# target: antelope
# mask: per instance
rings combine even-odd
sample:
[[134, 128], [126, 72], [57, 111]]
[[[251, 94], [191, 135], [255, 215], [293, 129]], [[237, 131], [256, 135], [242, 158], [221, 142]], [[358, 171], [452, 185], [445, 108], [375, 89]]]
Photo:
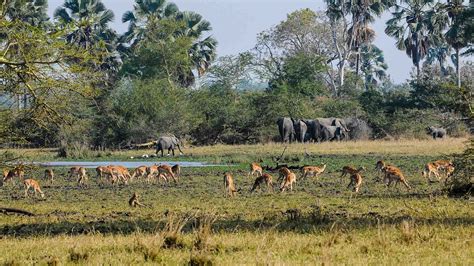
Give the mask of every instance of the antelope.
[[231, 196], [229, 197], [234, 197], [237, 191], [235, 187], [234, 180], [232, 174], [227, 172], [227, 173], [224, 174], [224, 196], [226, 197]]
[[448, 171], [447, 171], [450, 166], [454, 166], [453, 165], [452, 161], [448, 160], [438, 160], [432, 163], [437, 166], [437, 169], [438, 171], [441, 170], [445, 173], [446, 177], [448, 177]]
[[108, 168], [108, 166], [100, 166], [96, 167], [97, 178], [103, 179], [105, 174], [106, 175], [107, 175], [109, 171]]
[[438, 180], [442, 179], [441, 178], [438, 171], [438, 165], [435, 164], [437, 163], [428, 163], [424, 166], [424, 170], [422, 171], [422, 175], [423, 177], [428, 179], [429, 182], [431, 179], [431, 174], [433, 173]]
[[250, 170], [247, 177], [251, 176], [255, 176], [253, 175], [258, 174], [257, 177], [262, 176], [263, 174], [263, 170], [261, 166], [257, 163], [253, 162], [250, 165]]
[[35, 196], [35, 198], [38, 191], [43, 199], [44, 197], [44, 193], [42, 192], [38, 182], [36, 180], [32, 179], [25, 179], [23, 182], [25, 189], [25, 197], [28, 197], [28, 190], [31, 188], [33, 188]]
[[305, 178], [310, 176], [312, 177], [316, 177], [316, 178], [325, 171], [326, 168], [326, 164], [321, 165], [323, 166], [305, 166], [301, 168], [302, 175], [302, 179], [306, 179]]
[[354, 192], [358, 193], [362, 183], [362, 177], [359, 172], [354, 172], [356, 173], [351, 174], [350, 178], [350, 182], [348, 186], [346, 187], [348, 188], [352, 186], [354, 187]]
[[411, 189], [411, 188], [407, 182], [406, 179], [401, 171], [398, 167], [390, 165], [388, 165], [383, 161], [378, 161], [376, 164], [376, 168], [384, 174], [384, 177], [383, 182], [388, 185], [386, 186], [389, 187], [393, 181], [394, 183], [395, 181], [395, 187], [399, 182], [403, 183], [408, 190]]
[[109, 166], [112, 167], [118, 173], [118, 177], [121, 177], [124, 183], [126, 184], [129, 182], [127, 181], [131, 179], [131, 176], [128, 170], [129, 169], [125, 167], [120, 165], [113, 165]]
[[177, 180], [179, 180], [180, 175], [181, 171], [181, 168], [179, 164], [175, 164], [171, 169], [173, 174], [175, 175]]
[[79, 166], [74, 166], [70, 168], [68, 172], [69, 173], [68, 178], [70, 179], [75, 178], [73, 177], [79, 178], [81, 169], [83, 167]]
[[153, 165], [151, 166], [150, 166], [146, 168], [146, 172], [147, 182], [151, 182], [149, 181], [158, 174], [159, 174], [158, 167], [158, 165]]
[[166, 180], [170, 181], [170, 176], [174, 181], [176, 183], [177, 183], [177, 179], [173, 172], [172, 167], [168, 165], [164, 164], [158, 166], [158, 171], [160, 176], [162, 175], [166, 177]]
[[282, 167], [279, 171], [280, 175], [283, 176], [283, 181], [281, 184], [280, 189], [282, 192], [288, 189], [288, 186], [292, 192], [293, 185], [296, 181], [296, 175], [287, 168], [286, 167]]
[[348, 174], [351, 176], [359, 173], [365, 170], [365, 167], [360, 167], [357, 169], [351, 166], [344, 166], [342, 169], [342, 173], [340, 177], [342, 178]]
[[52, 169], [45, 169], [44, 173], [44, 177], [45, 179], [49, 179], [52, 184], [54, 181], [54, 173]]
[[24, 173], [23, 166], [20, 165], [10, 170], [4, 170], [3, 173], [3, 181], [4, 183], [10, 180], [15, 180], [12, 178], [17, 177], [21, 182], [24, 178]]
[[251, 192], [255, 191], [257, 187], [258, 188], [261, 188], [261, 186], [264, 182], [266, 184], [267, 188], [267, 190], [269, 190], [273, 191], [273, 179], [271, 175], [266, 173], [256, 178], [253, 186], [250, 191]]
[[135, 177], [140, 178], [144, 178], [142, 177], [146, 176], [147, 171], [147, 167], [145, 166], [140, 166], [136, 168], [135, 169], [131, 177], [131, 179], [134, 179]]
[[83, 167], [79, 167], [77, 175], [78, 177], [77, 181], [78, 185], [82, 186], [83, 185], [87, 185], [85, 184], [88, 178], [87, 176], [86, 169]]

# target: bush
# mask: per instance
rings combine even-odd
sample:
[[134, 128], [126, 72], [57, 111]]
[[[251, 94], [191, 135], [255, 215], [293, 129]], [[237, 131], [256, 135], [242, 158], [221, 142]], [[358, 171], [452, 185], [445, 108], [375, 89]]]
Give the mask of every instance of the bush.
[[461, 154], [455, 156], [454, 162], [455, 170], [452, 177], [447, 180], [446, 184], [446, 188], [450, 196], [472, 196], [474, 191], [474, 175], [473, 177], [474, 169], [474, 138], [471, 137], [465, 151]]

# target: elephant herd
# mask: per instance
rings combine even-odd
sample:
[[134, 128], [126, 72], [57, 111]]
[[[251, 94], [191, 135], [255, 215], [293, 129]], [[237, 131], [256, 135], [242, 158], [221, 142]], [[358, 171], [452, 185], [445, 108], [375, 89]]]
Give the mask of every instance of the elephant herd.
[[306, 119], [298, 119], [286, 117], [280, 117], [277, 121], [279, 131], [282, 142], [294, 142], [292, 141], [305, 142], [312, 141], [319, 142], [323, 141], [344, 140], [350, 139], [350, 132], [351, 130], [348, 126], [348, 120], [339, 118], [328, 118]]

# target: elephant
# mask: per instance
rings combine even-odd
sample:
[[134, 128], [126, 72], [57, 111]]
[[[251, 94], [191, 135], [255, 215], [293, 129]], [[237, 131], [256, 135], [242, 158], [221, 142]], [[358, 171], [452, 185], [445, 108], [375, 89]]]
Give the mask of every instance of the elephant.
[[281, 117], [277, 120], [277, 124], [279, 129], [279, 131], [282, 142], [290, 142], [290, 143], [294, 140], [295, 136], [295, 132], [292, 119], [287, 117]]
[[344, 137], [344, 133], [342, 132], [346, 131], [341, 127], [337, 126], [322, 126], [321, 129], [321, 140], [324, 141], [331, 141], [335, 139], [339, 141]]
[[427, 133], [431, 135], [432, 135], [433, 139], [440, 138], [444, 138], [444, 137], [447, 133], [446, 129], [442, 128], [439, 128], [431, 126], [429, 127], [427, 127]]
[[307, 128], [307, 140], [320, 141], [321, 137], [321, 125], [318, 120], [304, 119], [305, 120], [301, 120], [306, 124]]
[[168, 157], [171, 150], [172, 152], [173, 157], [175, 155], [174, 151], [176, 147], [179, 149], [181, 155], [183, 154], [182, 149], [181, 151], [180, 145], [182, 145], [181, 141], [176, 137], [174, 136], [162, 136], [156, 141], [157, 145], [156, 154], [161, 151], [161, 157], [163, 157], [163, 152], [164, 150], [168, 150]]
[[296, 119], [292, 119], [293, 124], [294, 128], [295, 136], [297, 140], [298, 141], [303, 143], [306, 139], [305, 138], [307, 131], [308, 128], [306, 124], [303, 120]]

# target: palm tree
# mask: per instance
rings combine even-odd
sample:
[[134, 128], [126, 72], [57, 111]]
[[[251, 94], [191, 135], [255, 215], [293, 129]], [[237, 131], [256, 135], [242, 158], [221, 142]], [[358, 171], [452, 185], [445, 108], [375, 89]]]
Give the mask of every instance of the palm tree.
[[420, 76], [420, 63], [426, 55], [431, 45], [439, 40], [441, 33], [432, 31], [432, 21], [429, 20], [433, 17], [434, 0], [400, 0], [400, 4], [395, 4], [394, 7], [393, 17], [387, 21], [386, 25], [385, 33], [397, 39], [396, 45], [399, 50], [404, 50], [411, 59], [417, 70], [417, 76]]
[[[467, 9], [462, 0], [451, 0], [442, 7], [446, 12], [449, 18], [450, 22], [450, 26], [448, 30], [445, 34], [445, 38], [448, 43], [455, 51], [455, 58], [454, 62], [456, 67], [457, 80], [457, 84], [460, 89], [461, 85], [460, 64], [460, 50], [467, 46], [468, 41], [466, 40], [463, 28], [464, 24], [468, 21], [472, 21], [472, 17], [468, 16], [465, 16], [465, 12]], [[470, 34], [472, 35], [472, 31]]]
[[10, 20], [20, 20], [24, 22], [28, 23], [34, 26], [44, 26], [49, 19], [47, 12], [47, 0], [10, 0], [3, 3], [0, 10], [3, 11], [1, 15], [3, 15]]
[[99, 68], [108, 72], [110, 71], [115, 73], [119, 70], [121, 63], [120, 56], [117, 51], [118, 36], [116, 32], [110, 28], [108, 24], [113, 20], [114, 16], [113, 12], [105, 7], [101, 0], [65, 0], [64, 4], [56, 9], [54, 13], [54, 18], [62, 28], [68, 29], [68, 33], [66, 36], [66, 42], [77, 45], [83, 48], [90, 49], [93, 47], [105, 47], [104, 56], [101, 64]]
[[198, 76], [202, 76], [208, 69], [213, 61], [215, 60], [216, 56], [217, 41], [211, 35], [201, 40], [201, 37], [204, 33], [212, 30], [211, 23], [203, 19], [201, 15], [194, 12], [185, 11], [183, 12], [179, 12], [176, 17], [177, 20], [184, 22], [185, 26], [184, 30], [179, 34], [196, 39], [192, 46], [189, 52], [191, 59], [198, 74]]
[[361, 49], [361, 71], [364, 75], [365, 85], [367, 89], [370, 86], [376, 85], [386, 79], [387, 75], [386, 70], [388, 69], [388, 65], [385, 62], [383, 51], [376, 46], [370, 44], [368, 45], [363, 45]]
[[[168, 19], [173, 19], [184, 24], [183, 28], [175, 33], [175, 37], [180, 36], [190, 37], [194, 42], [188, 53], [196, 71], [198, 76], [203, 75], [208, 69], [216, 56], [216, 50], [217, 42], [212, 36], [202, 37], [206, 32], [212, 31], [211, 24], [198, 13], [185, 11], [180, 12], [177, 6], [173, 3], [169, 3], [165, 0], [136, 0], [133, 11], [127, 11], [122, 18], [122, 22], [129, 22], [128, 31], [121, 37], [121, 41], [126, 44], [121, 46], [125, 50], [135, 49], [145, 37], [148, 32], [147, 30], [156, 26], [159, 20]], [[194, 83], [195, 79], [192, 69], [180, 69], [179, 79], [182, 86], [189, 87]]]
[[123, 24], [129, 22], [128, 30], [121, 38], [121, 42], [130, 45], [130, 47], [135, 48], [145, 37], [148, 28], [152, 28], [158, 20], [175, 17], [179, 11], [177, 5], [173, 3], [169, 3], [165, 0], [136, 0], [133, 11], [128, 11], [123, 14], [122, 19]]
[[446, 67], [447, 58], [451, 50], [451, 48], [447, 45], [439, 45], [434, 47], [430, 47], [427, 54], [425, 63], [431, 65], [432, 65], [437, 62], [439, 65], [442, 75], [447, 75], [448, 71]]
[[112, 31], [108, 28], [108, 23], [112, 21], [114, 17], [113, 12], [105, 7], [101, 0], [65, 0], [64, 4], [56, 9], [54, 13], [54, 17], [62, 27], [72, 26], [72, 31], [66, 36], [66, 40], [70, 43], [78, 45], [84, 48], [89, 48], [94, 44], [98, 43], [104, 36], [106, 39], [113, 39], [114, 37]]

